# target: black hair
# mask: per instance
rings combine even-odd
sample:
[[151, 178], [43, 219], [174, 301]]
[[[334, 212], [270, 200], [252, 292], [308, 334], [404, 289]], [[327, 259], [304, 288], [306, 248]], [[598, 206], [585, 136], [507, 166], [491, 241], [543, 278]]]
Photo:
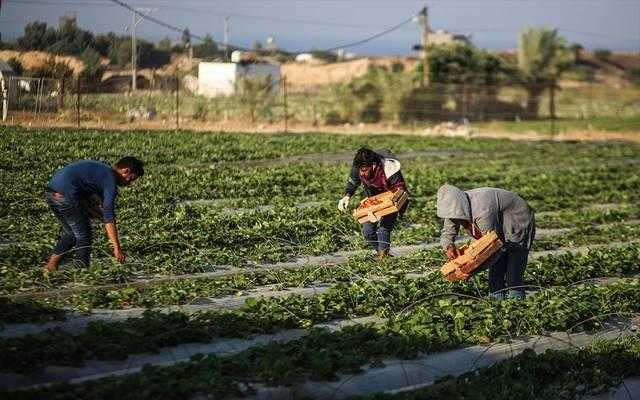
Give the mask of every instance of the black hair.
[[354, 160], [354, 164], [356, 168], [360, 168], [364, 166], [370, 166], [380, 164], [381, 160], [379, 155], [372, 150], [366, 147], [361, 147], [356, 153]]
[[120, 159], [115, 165], [118, 168], [128, 168], [138, 177], [142, 177], [144, 174], [143, 161], [131, 156], [127, 156]]

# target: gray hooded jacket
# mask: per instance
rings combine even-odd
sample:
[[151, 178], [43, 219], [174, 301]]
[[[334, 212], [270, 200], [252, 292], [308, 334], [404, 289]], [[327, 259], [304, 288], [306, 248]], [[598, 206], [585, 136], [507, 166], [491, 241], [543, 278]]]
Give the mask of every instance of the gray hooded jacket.
[[441, 235], [440, 245], [445, 249], [450, 245], [454, 243], [460, 227], [451, 220], [459, 219], [474, 223], [484, 233], [494, 230], [505, 244], [515, 244], [521, 246], [526, 250], [530, 250], [535, 234], [535, 219], [533, 209], [517, 194], [503, 189], [486, 187], [463, 191], [452, 185], [447, 184], [440, 187], [437, 193], [437, 216], [444, 219], [444, 225]]

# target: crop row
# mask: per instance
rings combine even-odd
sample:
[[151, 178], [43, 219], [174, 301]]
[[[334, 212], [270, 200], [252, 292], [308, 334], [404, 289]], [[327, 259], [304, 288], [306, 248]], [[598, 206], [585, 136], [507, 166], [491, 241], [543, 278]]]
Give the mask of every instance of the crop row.
[[560, 351], [556, 350], [548, 350], [540, 355], [529, 349], [509, 360], [462, 375], [456, 378], [446, 378], [426, 388], [394, 395], [380, 394], [352, 398], [354, 400], [373, 400], [470, 399], [484, 399], [505, 400], [515, 398], [526, 400], [549, 399], [566, 399], [601, 395], [611, 388], [619, 385], [622, 380], [629, 377], [637, 377], [640, 373], [640, 335], [636, 335], [610, 340], [595, 341], [591, 347]]
[[[553, 331], [570, 331], [599, 328], [609, 315], [627, 315], [640, 311], [640, 280], [629, 280], [603, 287], [555, 288], [521, 301], [462, 300], [453, 298], [428, 298], [413, 309], [399, 315], [380, 327], [366, 326], [353, 326], [333, 333], [323, 330], [314, 330], [300, 339], [284, 343], [275, 342], [254, 347], [229, 357], [214, 355], [195, 357], [191, 361], [164, 368], [146, 367], [139, 373], [124, 377], [115, 377], [73, 386], [62, 385], [20, 394], [26, 398], [69, 398], [73, 396], [85, 398], [128, 398], [132, 392], [139, 398], [184, 398], [202, 394], [224, 397], [247, 395], [252, 383], [261, 383], [269, 385], [285, 385], [303, 381], [307, 379], [320, 380], [334, 379], [337, 373], [356, 374], [366, 365], [387, 357], [412, 358], [423, 352], [431, 352], [521, 335], [543, 335]], [[22, 366], [29, 371], [43, 361], [33, 354], [25, 354], [17, 359], [10, 357], [12, 353], [2, 352], [3, 365]], [[62, 346], [62, 354], [74, 353], [67, 346]], [[57, 352], [52, 342], [48, 349]], [[55, 362], [65, 362], [64, 358]]]
[[[54, 361], [75, 365], [88, 358], [110, 359], [122, 358], [128, 354], [156, 350], [161, 347], [196, 341], [205, 343], [215, 337], [245, 337], [251, 334], [272, 332], [279, 329], [305, 327], [335, 319], [376, 314], [399, 321], [409, 315], [417, 319], [414, 308], [421, 309], [424, 302], [431, 304], [433, 300], [452, 296], [458, 302], [457, 297], [474, 299], [469, 304], [484, 304], [488, 301], [476, 296], [487, 290], [483, 279], [475, 279], [471, 282], [455, 283], [445, 282], [437, 273], [413, 280], [406, 280], [399, 274], [385, 282], [369, 281], [342, 283], [319, 295], [309, 298], [294, 296], [278, 299], [250, 299], [242, 310], [221, 312], [211, 311], [188, 316], [178, 312], [167, 314], [148, 312], [142, 317], [129, 319], [122, 322], [92, 322], [84, 333], [76, 335], [60, 331], [48, 331], [40, 334], [0, 340], [0, 352], [5, 358], [2, 364], [11, 370], [31, 368]], [[535, 262], [527, 269], [526, 281], [534, 287], [552, 287], [530, 297], [534, 299], [544, 298], [558, 290], [570, 290], [562, 287], [591, 278], [604, 277], [620, 277], [638, 272], [640, 268], [640, 251], [636, 246], [621, 249], [595, 251], [587, 255], [550, 256]], [[479, 315], [465, 314], [459, 316], [460, 321], [475, 321]], [[540, 321], [545, 321], [559, 318], [553, 314], [540, 314]], [[418, 318], [429, 318], [425, 312]], [[170, 302], [180, 301], [175, 298], [168, 298]], [[430, 326], [427, 320], [422, 326]]]
[[[223, 264], [242, 264], [248, 260], [261, 261], [282, 261], [296, 255], [325, 253], [340, 250], [362, 249], [365, 245], [358, 233], [359, 225], [348, 216], [337, 212], [331, 204], [301, 210], [293, 207], [278, 207], [273, 210], [235, 215], [225, 215], [215, 208], [197, 207], [182, 207], [171, 209], [152, 205], [134, 217], [131, 210], [124, 209], [122, 213], [129, 224], [123, 226], [122, 235], [131, 261], [125, 266], [116, 265], [108, 255], [108, 245], [101, 234], [96, 242], [95, 260], [99, 272], [75, 271], [72, 280], [84, 283], [124, 281], [137, 272], [166, 274], [204, 271], [208, 266]], [[30, 229], [32, 233], [18, 236], [29, 239], [33, 233], [40, 240], [30, 245], [19, 244], [3, 246], [0, 251], [3, 257], [1, 273], [19, 276], [19, 280], [3, 279], [4, 292], [13, 288], [46, 287], [38, 268], [54, 239], [50, 234], [53, 219], [42, 205], [38, 213], [15, 218], [7, 229], [23, 230]], [[582, 203], [607, 202], [618, 200], [627, 201], [634, 194], [627, 189], [634, 177], [630, 166], [613, 171], [596, 171], [587, 176], [578, 176], [590, 182], [582, 186], [579, 180], [563, 186], [566, 193], [546, 194], [546, 204], [552, 209], [565, 202], [572, 204], [580, 199]], [[433, 201], [417, 200], [410, 208], [405, 220], [422, 223], [419, 228], [397, 229], [393, 244], [406, 244], [436, 240], [440, 227], [435, 215]], [[562, 222], [584, 225], [584, 218], [577, 213], [566, 213]], [[602, 219], [615, 220], [618, 215], [602, 209], [591, 213], [603, 215]], [[637, 207], [630, 206], [626, 215], [637, 216]], [[603, 185], [612, 185], [611, 181], [619, 182], [615, 189], [601, 189]]]
[[[369, 280], [378, 279], [382, 276], [402, 276], [407, 273], [417, 273], [436, 270], [445, 261], [442, 254], [438, 249], [418, 252], [409, 256], [394, 258], [380, 265], [367, 257], [351, 257], [344, 266], [311, 266], [295, 270], [283, 270], [267, 272], [250, 272], [219, 278], [195, 279], [181, 280], [144, 287], [103, 290], [90, 289], [70, 296], [53, 297], [38, 303], [44, 306], [70, 306], [78, 310], [89, 310], [93, 308], [103, 308], [118, 309], [132, 307], [154, 307], [181, 304], [188, 304], [199, 299], [239, 294], [260, 286], [277, 285], [281, 288], [311, 285], [318, 282], [339, 282], [362, 281], [351, 283], [357, 287]], [[531, 262], [526, 271], [525, 282], [535, 286], [564, 285], [580, 280], [605, 276], [617, 276], [621, 274], [636, 273], [640, 261], [636, 244], [628, 247], [608, 250], [593, 250], [585, 255], [577, 255], [573, 254], [550, 256]], [[486, 290], [484, 279], [477, 279], [473, 287]], [[440, 285], [440, 278], [437, 273], [429, 277], [433, 285]], [[16, 318], [15, 313], [9, 313], [10, 317]], [[461, 284], [455, 284], [458, 290]]]

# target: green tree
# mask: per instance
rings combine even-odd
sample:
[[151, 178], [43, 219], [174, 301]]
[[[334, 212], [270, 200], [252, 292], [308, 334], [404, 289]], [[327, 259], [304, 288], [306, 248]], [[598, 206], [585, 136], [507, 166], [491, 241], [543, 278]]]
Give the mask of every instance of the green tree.
[[105, 57], [109, 57], [109, 52], [112, 46], [116, 45], [123, 38], [118, 38], [114, 32], [110, 32], [106, 34], [100, 34], [96, 35], [93, 47], [101, 56]]
[[83, 62], [85, 67], [81, 74], [81, 77], [86, 80], [92, 80], [90, 81], [100, 82], [105, 69], [101, 62], [101, 56], [97, 51], [90, 47], [88, 47], [81, 53], [80, 58]]
[[240, 110], [248, 117], [252, 123], [256, 121], [259, 115], [270, 108], [274, 98], [273, 81], [270, 75], [247, 78], [241, 78], [236, 81], [235, 86], [234, 100]]
[[201, 58], [213, 58], [217, 56], [218, 52], [218, 48], [211, 35], [207, 34], [204, 38], [203, 42], [199, 44], [195, 45], [193, 49], [194, 57]]
[[27, 24], [24, 29], [24, 35], [16, 40], [19, 50], [43, 50], [52, 45], [57, 41], [57, 36], [56, 31], [52, 28], [47, 28], [47, 24], [44, 22], [36, 21]]
[[122, 67], [131, 62], [131, 40], [119, 40], [111, 45], [109, 49], [108, 56], [110, 63], [117, 66]]
[[563, 73], [574, 64], [574, 56], [572, 51], [568, 48], [564, 39], [560, 37], [555, 29], [542, 28], [538, 29], [526, 27], [519, 34], [517, 57], [520, 76], [527, 93], [526, 116], [530, 118], [536, 118], [539, 110], [540, 98], [545, 89], [550, 88], [550, 117], [555, 118], [555, 91], [557, 87], [557, 83]]
[[170, 39], [167, 37], [162, 38], [157, 44], [157, 49], [169, 52], [171, 51], [172, 44]]
[[451, 118], [459, 118], [478, 111], [482, 117], [489, 110], [488, 106], [497, 102], [498, 83], [508, 79], [508, 68], [497, 56], [467, 44], [453, 43], [451, 44], [437, 45], [430, 48], [428, 61], [430, 86], [432, 91], [437, 91], [440, 95], [452, 99], [455, 105], [455, 113]]
[[63, 54], [80, 55], [87, 47], [92, 47], [95, 42], [94, 36], [91, 32], [80, 29], [73, 20], [67, 20], [59, 29], [57, 32], [57, 41], [46, 49], [49, 51], [58, 54]]
[[411, 114], [405, 112], [405, 99], [415, 86], [410, 74], [404, 74], [402, 63], [393, 64], [390, 72], [384, 68], [377, 68], [370, 71], [369, 74], [379, 91], [380, 95], [380, 112], [383, 119], [392, 121], [395, 123], [399, 123], [404, 115]]

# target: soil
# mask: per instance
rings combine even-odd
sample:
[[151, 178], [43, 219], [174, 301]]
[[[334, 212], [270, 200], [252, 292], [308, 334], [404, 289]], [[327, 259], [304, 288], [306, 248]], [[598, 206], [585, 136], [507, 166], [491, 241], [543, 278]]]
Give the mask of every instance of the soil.
[[389, 68], [394, 64], [401, 64], [406, 72], [412, 70], [416, 67], [418, 60], [414, 58], [384, 57], [386, 58], [365, 58], [349, 61], [337, 63], [314, 65], [316, 64], [289, 63], [282, 65], [282, 74], [287, 78], [287, 83], [294, 91], [298, 90], [302, 91], [312, 89], [316, 89], [329, 84], [344, 83], [365, 74], [371, 66], [383, 66]]
[[[532, 131], [524, 133], [517, 133], [493, 131], [473, 131], [471, 135], [463, 138], [493, 138], [535, 141], [547, 140], [562, 141], [619, 141], [640, 142], [640, 131], [630, 132], [609, 132], [593, 130], [576, 130], [557, 134], [552, 136], [547, 133], [540, 133]], [[307, 133], [311, 132], [345, 134], [396, 134], [426, 136], [453, 136], [446, 133], [434, 131], [425, 127], [400, 127], [382, 123], [374, 124], [348, 124], [333, 126], [315, 126], [307, 124], [289, 123], [286, 131], [292, 133]], [[279, 133], [285, 132], [284, 123], [264, 124], [253, 124], [246, 122], [235, 121], [223, 122], [208, 122], [186, 121], [180, 120], [180, 129], [184, 130], [206, 132], [236, 132], [262, 134]], [[80, 125], [81, 129], [108, 129], [129, 131], [140, 130], [170, 130], [176, 127], [175, 120], [158, 120], [118, 123], [109, 120], [108, 116], [91, 115], [88, 121], [83, 113]], [[71, 114], [64, 118], [57, 114], [40, 114], [34, 118], [32, 113], [13, 113], [4, 125], [11, 126], [20, 126], [28, 128], [49, 128], [56, 127], [77, 128], [77, 123]]]

